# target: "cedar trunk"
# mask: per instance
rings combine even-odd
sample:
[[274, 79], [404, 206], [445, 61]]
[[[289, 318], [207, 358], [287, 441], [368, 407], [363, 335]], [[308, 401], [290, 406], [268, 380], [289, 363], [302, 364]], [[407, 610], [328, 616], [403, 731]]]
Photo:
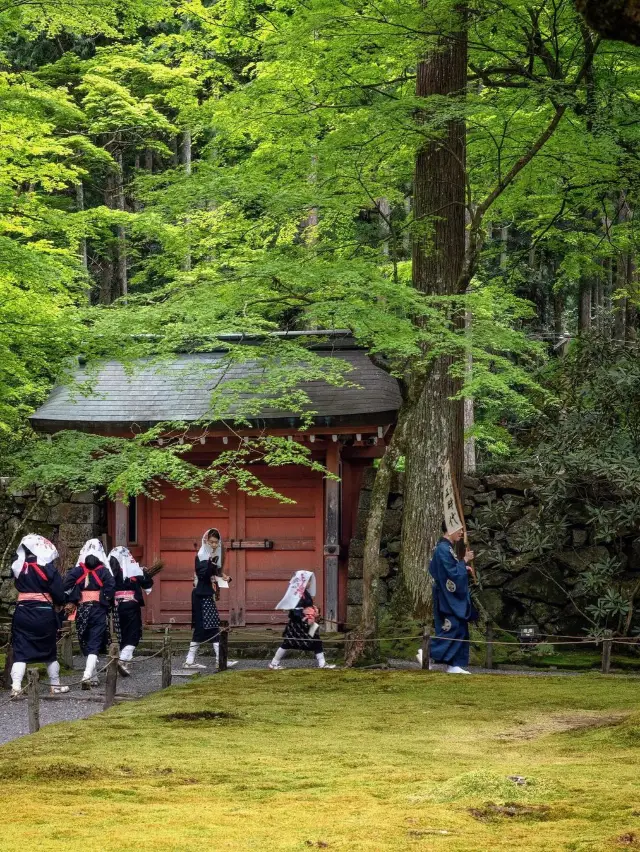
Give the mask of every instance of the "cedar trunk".
[[[408, 397], [412, 402], [406, 434], [404, 507], [402, 541], [402, 568], [406, 586], [412, 594], [419, 610], [425, 610], [431, 601], [427, 569], [432, 550], [440, 535], [443, 516], [442, 501], [442, 467], [448, 454], [451, 459], [453, 473], [460, 484], [463, 464], [464, 422], [462, 402], [450, 400], [457, 389], [449, 375], [450, 357], [442, 355], [432, 362], [426, 375], [411, 376], [408, 382]], [[416, 224], [412, 255], [413, 285], [425, 295], [457, 295], [465, 254], [465, 126], [462, 120], [450, 120], [443, 129], [442, 137], [427, 142], [417, 154], [414, 177], [414, 205]], [[417, 95], [421, 97], [435, 96], [464, 97], [467, 72], [467, 44], [465, 32], [459, 32], [444, 40], [439, 48], [419, 63], [417, 75]]]

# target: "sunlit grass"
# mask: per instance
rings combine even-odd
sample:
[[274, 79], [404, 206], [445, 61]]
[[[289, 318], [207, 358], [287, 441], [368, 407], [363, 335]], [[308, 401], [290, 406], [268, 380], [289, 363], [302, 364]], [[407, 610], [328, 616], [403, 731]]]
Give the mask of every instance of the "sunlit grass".
[[[575, 678], [457, 677], [428, 673], [297, 670], [285, 672], [247, 671], [199, 679], [77, 723], [49, 726], [36, 735], [12, 743], [0, 749], [3, 809], [0, 818], [1, 850], [182, 850], [305, 850], [500, 850], [597, 852], [621, 848], [616, 838], [640, 832], [640, 782], [640, 722], [634, 717], [640, 689], [637, 680], [589, 675]], [[498, 805], [513, 801], [529, 808], [522, 816], [483, 811], [488, 802]], [[523, 787], [506, 778], [517, 775], [528, 779]]]

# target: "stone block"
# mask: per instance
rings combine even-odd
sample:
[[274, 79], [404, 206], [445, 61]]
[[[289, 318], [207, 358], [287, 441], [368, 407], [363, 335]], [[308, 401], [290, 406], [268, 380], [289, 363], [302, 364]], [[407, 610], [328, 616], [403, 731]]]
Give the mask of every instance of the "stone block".
[[389, 555], [399, 555], [401, 552], [401, 541], [399, 538], [387, 542], [386, 546], [386, 550]]
[[100, 507], [95, 504], [75, 503], [61, 503], [50, 509], [48, 519], [50, 523], [69, 524], [78, 524], [82, 525], [99, 523], [100, 519]]
[[363, 581], [360, 579], [353, 579], [348, 581], [347, 590], [347, 604], [360, 606], [362, 605], [363, 587]]
[[81, 503], [86, 504], [93, 503], [97, 502], [96, 496], [93, 491], [90, 490], [71, 494], [70, 501], [73, 503]]
[[376, 469], [372, 467], [368, 467], [365, 471], [363, 476], [362, 485], [362, 490], [372, 490], [375, 479], [376, 473]]
[[363, 557], [364, 549], [364, 539], [353, 538], [350, 542], [349, 547], [349, 557]]
[[0, 585], [0, 601], [7, 604], [14, 603], [17, 599], [17, 592], [13, 580], [9, 579], [3, 581]]
[[526, 477], [516, 474], [499, 474], [486, 477], [486, 484], [488, 488], [492, 490], [509, 491], [520, 493], [530, 490], [534, 487], [534, 481]]
[[383, 523], [382, 530], [382, 539], [385, 540], [395, 539], [400, 538], [402, 526], [402, 516], [403, 514], [401, 510], [387, 510]]
[[382, 556], [379, 557], [378, 572], [380, 577], [385, 578], [389, 575], [390, 571], [390, 564], [389, 560]]
[[585, 570], [595, 563], [607, 560], [610, 554], [605, 546], [592, 546], [576, 550], [566, 550], [553, 553], [553, 558], [561, 565], [566, 568], [579, 572]]
[[394, 510], [402, 510], [403, 508], [404, 500], [403, 495], [391, 495], [389, 501], [389, 509]]
[[357, 627], [360, 623], [362, 614], [362, 606], [348, 605], [347, 608], [347, 624], [350, 629]]
[[358, 507], [358, 513], [368, 513], [370, 508], [371, 502], [371, 491], [365, 490], [361, 490], [359, 498]]
[[497, 499], [497, 492], [493, 490], [485, 493], [480, 493], [476, 494], [474, 499], [477, 504], [482, 505], [494, 504]]
[[350, 581], [354, 579], [362, 579], [363, 575], [363, 560], [364, 559], [350, 556], [348, 563], [348, 577]]
[[572, 529], [572, 543], [574, 547], [578, 548], [585, 547], [588, 542], [588, 531], [584, 529]]
[[468, 489], [474, 492], [481, 486], [481, 482], [480, 478], [469, 475], [464, 475], [463, 480], [463, 488]]
[[90, 523], [78, 524], [65, 522], [60, 524], [59, 529], [59, 540], [64, 542], [68, 546], [82, 545], [85, 541], [98, 535], [95, 525]]

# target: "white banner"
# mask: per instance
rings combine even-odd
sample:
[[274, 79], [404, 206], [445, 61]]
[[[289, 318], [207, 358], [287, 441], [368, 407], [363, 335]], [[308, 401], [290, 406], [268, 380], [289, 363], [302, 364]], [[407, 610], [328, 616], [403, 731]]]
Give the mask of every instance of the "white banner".
[[444, 467], [443, 476], [443, 511], [447, 534], [463, 528], [463, 523], [460, 518], [456, 502], [449, 459], [447, 460]]

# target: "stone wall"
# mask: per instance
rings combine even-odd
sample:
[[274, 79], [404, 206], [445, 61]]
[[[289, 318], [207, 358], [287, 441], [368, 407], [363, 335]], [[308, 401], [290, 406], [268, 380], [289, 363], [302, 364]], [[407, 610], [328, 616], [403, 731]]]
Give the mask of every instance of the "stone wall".
[[62, 490], [52, 494], [30, 490], [23, 491], [13, 488], [9, 479], [0, 477], [0, 554], [2, 558], [0, 564], [0, 612], [5, 612], [15, 600], [16, 594], [10, 571], [11, 559], [21, 538], [28, 533], [40, 534], [51, 540], [56, 546], [60, 554], [60, 567], [65, 570], [75, 561], [78, 551], [87, 539], [103, 535], [106, 531], [106, 515], [104, 501], [100, 496], [89, 491], [75, 494]]
[[[534, 623], [546, 632], [564, 633], [584, 626], [586, 620], [577, 609], [588, 603], [580, 594], [579, 577], [589, 566], [614, 556], [612, 549], [592, 542], [590, 529], [578, 506], [569, 519], [562, 545], [540, 557], [531, 550], [531, 533], [540, 508], [529, 483], [516, 475], [504, 474], [481, 477], [466, 477], [462, 494], [470, 542], [476, 554], [476, 564], [481, 581], [474, 593], [477, 602], [497, 624], [508, 629]], [[403, 474], [394, 476], [382, 537], [380, 554], [382, 578], [380, 604], [384, 608], [399, 584], [399, 569], [403, 499]], [[362, 598], [362, 558], [367, 516], [375, 471], [369, 470], [363, 482], [355, 535], [350, 544], [348, 567], [348, 599], [347, 622], [350, 627], [360, 620]], [[628, 541], [622, 559], [631, 585], [636, 584], [640, 570], [640, 538]], [[619, 546], [614, 554], [621, 559]]]

